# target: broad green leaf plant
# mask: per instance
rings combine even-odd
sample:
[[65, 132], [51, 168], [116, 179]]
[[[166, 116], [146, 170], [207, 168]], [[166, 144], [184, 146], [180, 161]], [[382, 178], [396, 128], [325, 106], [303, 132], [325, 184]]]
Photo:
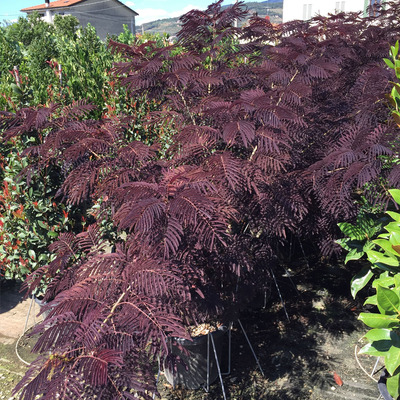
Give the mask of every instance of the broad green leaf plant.
[[[365, 255], [367, 251], [373, 250], [375, 246], [373, 240], [383, 229], [384, 224], [388, 221], [388, 217], [384, 216], [380, 217], [379, 214], [374, 213], [360, 212], [354, 225], [348, 222], [339, 223], [338, 225], [345, 237], [336, 241], [338, 244], [348, 252], [345, 259], [345, 263], [354, 260], [359, 260]], [[351, 292], [354, 298], [362, 288], [366, 286], [373, 276], [369, 262], [353, 278], [351, 284]]]
[[[340, 224], [341, 230], [350, 237], [338, 242], [349, 252], [346, 261], [361, 258], [365, 253], [370, 265], [365, 267], [352, 279], [351, 290], [353, 297], [372, 280], [372, 286], [375, 290], [375, 294], [366, 299], [365, 303], [377, 306], [376, 312], [362, 312], [358, 318], [371, 328], [365, 336], [369, 343], [361, 349], [360, 353], [384, 357], [386, 368], [390, 376], [387, 380], [387, 387], [390, 394], [396, 399], [400, 396], [400, 212], [388, 211], [386, 213], [390, 218], [388, 223], [383, 226], [383, 233], [377, 235], [375, 239], [366, 235], [363, 239], [359, 225], [355, 226], [348, 224]], [[400, 207], [400, 189], [393, 189], [389, 191], [395, 203]], [[363, 224], [370, 227], [371, 235], [377, 234], [374, 228], [378, 228], [383, 220], [379, 220], [374, 224]]]
[[[392, 107], [392, 116], [397, 125], [400, 126], [400, 86], [399, 82], [392, 82], [393, 86], [392, 90], [388, 98], [390, 103]], [[396, 77], [400, 82], [400, 59], [398, 58], [399, 50], [399, 41], [397, 41], [395, 45], [390, 47], [390, 53], [391, 59], [384, 58], [384, 61], [389, 68], [393, 69], [396, 75]]]

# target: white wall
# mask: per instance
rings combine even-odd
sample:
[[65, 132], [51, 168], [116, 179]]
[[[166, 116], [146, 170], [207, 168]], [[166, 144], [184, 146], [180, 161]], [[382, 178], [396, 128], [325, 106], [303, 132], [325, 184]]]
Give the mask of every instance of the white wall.
[[335, 13], [335, 11], [364, 11], [365, 0], [293, 0], [284, 0], [283, 5], [283, 22], [285, 22], [296, 19], [308, 19], [318, 14], [326, 16], [330, 13]]
[[48, 9], [45, 12], [43, 19], [45, 22], [49, 23], [53, 23], [54, 17], [53, 11]]

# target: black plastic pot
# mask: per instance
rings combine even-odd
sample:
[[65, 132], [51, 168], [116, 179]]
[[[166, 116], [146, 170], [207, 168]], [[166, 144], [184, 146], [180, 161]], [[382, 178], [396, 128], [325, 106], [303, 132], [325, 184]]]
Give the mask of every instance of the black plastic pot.
[[378, 383], [378, 387], [379, 391], [382, 396], [384, 400], [394, 400], [388, 392], [386, 382], [389, 375], [386, 369], [384, 369], [381, 374]]
[[[44, 301], [43, 302], [43, 298], [38, 297], [34, 296], [34, 300], [37, 305], [39, 305], [39, 308], [41, 309], [48, 303]], [[48, 316], [51, 310], [49, 309], [42, 312], [42, 314], [44, 319]]]
[[[178, 385], [188, 389], [197, 389], [207, 385], [207, 349], [209, 349], [209, 382], [210, 384], [216, 380], [218, 376], [218, 372], [211, 340], [207, 335], [202, 335], [191, 340], [179, 338], [171, 338], [170, 343], [171, 355], [179, 357], [180, 361], [175, 362], [172, 366], [170, 362], [164, 362], [164, 373], [167, 380], [174, 388]], [[216, 331], [209, 334], [213, 337], [219, 363], [221, 364], [221, 361], [224, 337], [228, 329], [225, 326]], [[184, 350], [178, 347], [181, 346]]]

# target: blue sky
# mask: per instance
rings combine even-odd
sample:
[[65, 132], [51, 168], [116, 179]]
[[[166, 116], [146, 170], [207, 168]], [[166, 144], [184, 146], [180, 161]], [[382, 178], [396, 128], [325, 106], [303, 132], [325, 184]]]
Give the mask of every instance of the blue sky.
[[[214, 1], [212, 0], [155, 0], [151, 1], [145, 0], [120, 0], [124, 3], [140, 14], [136, 19], [136, 24], [139, 25], [145, 22], [148, 22], [160, 19], [179, 16], [190, 10], [195, 8], [200, 9], [204, 9]], [[0, 21], [7, 20], [15, 20], [20, 16], [26, 15], [19, 12], [20, 9], [37, 5], [43, 4], [46, 0], [0, 0]], [[236, 0], [225, 0], [223, 4], [231, 4]]]

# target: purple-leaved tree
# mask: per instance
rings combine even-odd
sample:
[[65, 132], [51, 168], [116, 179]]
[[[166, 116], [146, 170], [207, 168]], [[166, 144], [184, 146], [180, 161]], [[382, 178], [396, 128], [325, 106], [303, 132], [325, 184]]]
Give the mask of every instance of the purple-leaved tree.
[[[51, 247], [57, 256], [53, 262], [35, 272], [26, 282], [31, 291], [45, 278], [50, 281], [45, 297], [50, 315], [34, 331], [43, 333], [33, 349], [41, 354], [17, 387], [23, 400], [32, 400], [39, 394], [44, 399], [68, 399], [85, 398], [120, 399], [149, 398], [156, 389], [152, 366], [158, 356], [168, 357], [167, 336], [188, 337], [186, 326], [212, 318], [229, 319], [251, 300], [250, 294], [269, 282], [269, 270], [292, 236], [318, 245], [325, 254], [333, 253], [337, 222], [354, 218], [362, 200], [384, 202], [388, 187], [399, 187], [398, 128], [391, 120], [384, 95], [390, 91], [391, 73], [382, 60], [400, 34], [400, 4], [392, 3], [375, 18], [363, 18], [357, 14], [342, 14], [274, 26], [264, 19], [253, 18], [248, 26], [236, 29], [233, 22], [245, 15], [242, 2], [222, 10], [220, 0], [205, 11], [192, 11], [182, 16], [178, 43], [158, 49], [152, 41], [133, 47], [112, 42], [111, 46], [125, 58], [113, 71], [133, 96], [144, 96], [159, 103], [158, 111], [151, 112], [145, 122], [150, 129], [165, 124], [175, 132], [163, 158], [158, 145], [125, 140], [135, 122], [129, 116], [97, 121], [84, 119], [85, 107], [22, 109], [15, 114], [3, 114], [1, 122], [5, 139], [26, 133], [46, 135], [43, 145], [28, 152], [34, 160], [30, 172], [49, 164], [60, 165], [63, 175], [58, 196], [76, 207], [100, 201], [95, 223], [79, 235], [65, 234]], [[104, 224], [111, 218], [115, 232], [112, 253], [105, 250], [110, 243], [104, 239]]]

